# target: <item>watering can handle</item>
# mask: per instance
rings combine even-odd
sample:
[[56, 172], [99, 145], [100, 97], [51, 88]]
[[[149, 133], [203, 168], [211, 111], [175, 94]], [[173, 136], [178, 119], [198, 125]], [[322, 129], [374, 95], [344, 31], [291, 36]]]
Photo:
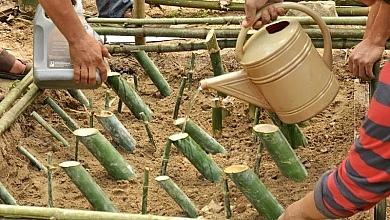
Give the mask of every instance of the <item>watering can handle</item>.
[[[291, 2], [284, 2], [282, 3], [276, 3], [272, 4], [275, 7], [281, 7], [285, 9], [292, 9], [301, 11], [311, 16], [314, 20], [319, 26], [323, 36], [324, 42], [324, 47], [323, 60], [331, 70], [332, 68], [332, 64], [333, 60], [332, 55], [332, 45], [331, 36], [328, 28], [326, 24], [319, 15], [312, 10], [306, 6], [297, 3]], [[242, 28], [239, 34], [237, 39], [235, 51], [236, 57], [240, 62], [243, 56], [243, 49], [246, 38], [247, 33], [250, 28]], [[265, 8], [271, 4], [266, 4], [257, 12], [255, 20], [258, 20], [261, 16], [262, 12]]]

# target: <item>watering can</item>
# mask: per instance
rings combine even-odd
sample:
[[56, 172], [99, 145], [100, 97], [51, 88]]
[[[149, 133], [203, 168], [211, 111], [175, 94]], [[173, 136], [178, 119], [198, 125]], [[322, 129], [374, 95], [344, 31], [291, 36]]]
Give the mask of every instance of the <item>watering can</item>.
[[[320, 16], [306, 6], [291, 2], [272, 4], [276, 7], [299, 10], [309, 15], [316, 21], [320, 28], [324, 39], [324, 50], [323, 57], [318, 53], [311, 40], [297, 21], [293, 20], [279, 20], [263, 27], [249, 38], [245, 44], [248, 28], [243, 28], [240, 32], [237, 40], [235, 52], [238, 60], [242, 65], [244, 69], [240, 71], [229, 73], [213, 78], [203, 80], [199, 83], [202, 89], [211, 88], [221, 92], [238, 98], [260, 107], [267, 109], [276, 113], [282, 122], [290, 124], [301, 122], [309, 119], [325, 109], [333, 100], [338, 92], [339, 86], [337, 80], [331, 71], [332, 65], [332, 45], [330, 33], [325, 23]], [[255, 17], [260, 18], [262, 9]]]

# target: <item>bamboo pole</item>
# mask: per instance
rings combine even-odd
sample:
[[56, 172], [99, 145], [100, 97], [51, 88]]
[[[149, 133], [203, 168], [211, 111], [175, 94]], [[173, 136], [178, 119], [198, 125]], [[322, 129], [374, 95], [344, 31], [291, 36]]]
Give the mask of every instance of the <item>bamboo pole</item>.
[[49, 97], [48, 96], [45, 100], [45, 103], [49, 105], [53, 110], [55, 112], [60, 116], [65, 123], [65, 124], [69, 129], [69, 130], [73, 131], [79, 128], [80, 128], [76, 121], [69, 116], [54, 100]]
[[192, 52], [191, 55], [191, 57], [189, 65], [189, 69], [187, 74], [188, 86], [188, 91], [191, 91], [192, 90], [193, 74], [195, 67], [195, 61], [196, 57], [194, 52]]
[[83, 167], [79, 162], [73, 161], [68, 161], [58, 164], [65, 172], [93, 207], [96, 211], [118, 212], [117, 209], [97, 183], [93, 179], [93, 178]]
[[135, 172], [131, 165], [129, 165], [125, 159], [121, 155], [111, 144], [97, 129], [91, 128], [82, 128], [74, 131], [74, 135], [79, 138], [79, 139], [96, 158], [112, 177], [118, 180], [129, 180], [135, 178]]
[[172, 142], [185, 156], [195, 167], [206, 179], [213, 182], [217, 182], [221, 180], [222, 176], [222, 171], [211, 157], [208, 156], [205, 152], [196, 142], [191, 139], [187, 133], [178, 133], [168, 137]]
[[260, 141], [259, 145], [258, 143], [258, 147], [257, 149], [255, 162], [254, 169], [255, 174], [259, 175], [260, 173], [260, 168], [262, 156], [264, 149], [263, 143]]
[[15, 199], [9, 192], [1, 182], [0, 183], [0, 199], [4, 204], [11, 205], [17, 205], [17, 201]]
[[179, 88], [176, 100], [175, 105], [173, 116], [173, 120], [174, 119], [176, 120], [178, 117], [180, 107], [183, 94], [187, 81], [187, 77], [182, 77]]
[[106, 90], [105, 95], [105, 101], [104, 110], [109, 111], [110, 109], [110, 99], [109, 90]]
[[[239, 2], [232, 2], [231, 1], [229, 5], [223, 7], [221, 6], [219, 1], [215, 1], [193, 0], [189, 0], [185, 1], [177, 0], [146, 0], [146, 3], [154, 5], [165, 5], [182, 7], [195, 8], [208, 9], [217, 10], [221, 10], [226, 11], [224, 10], [233, 11], [244, 11], [244, 4]], [[348, 10], [340, 10], [339, 11], [340, 7], [336, 7], [336, 10], [339, 16], [353, 15], [357, 14], [357, 11], [360, 12], [360, 8], [367, 8], [365, 7], [347, 7], [352, 9]], [[335, 5], [339, 5], [337, 2], [337, 0]]]
[[223, 108], [222, 107], [222, 103], [220, 98], [218, 96], [217, 98], [213, 98], [212, 101], [211, 108], [212, 106], [212, 124], [213, 136], [218, 138], [222, 136], [223, 123], [222, 112]]
[[144, 69], [146, 74], [147, 74], [158, 89], [162, 96], [166, 97], [170, 95], [172, 91], [168, 83], [157, 67], [149, 57], [145, 51], [139, 51], [133, 53], [134, 56], [143, 68]]
[[122, 109], [123, 103], [121, 99], [119, 99], [118, 104], [118, 108], [117, 109], [118, 113], [122, 113]]
[[195, 205], [191, 200], [174, 182], [169, 176], [159, 176], [155, 179], [160, 185], [168, 194], [182, 209], [187, 215], [189, 217], [194, 218], [198, 217], [198, 213], [197, 209]]
[[[165, 53], [170, 52], [182, 52], [186, 51], [207, 50], [207, 46], [203, 40], [194, 41], [175, 43], [159, 43], [151, 45], [143, 45], [139, 46], [129, 45], [105, 45], [111, 54], [128, 54], [138, 50], [143, 50], [149, 52]], [[333, 49], [345, 49], [352, 48], [362, 41], [359, 39], [344, 38], [346, 39], [332, 39], [332, 45]], [[236, 42], [234, 39], [219, 39], [218, 42], [220, 49], [231, 48], [235, 48]], [[312, 42], [316, 48], [323, 48], [324, 46], [322, 38], [312, 38]], [[386, 49], [390, 49], [390, 41], [388, 41], [385, 46]]]
[[162, 162], [160, 174], [160, 176], [164, 176], [167, 175], [167, 167], [170, 155], [171, 148], [172, 142], [168, 137], [167, 139], [164, 148]]
[[95, 113], [93, 104], [93, 100], [90, 98], [88, 99], [89, 105], [89, 127], [92, 128], [94, 127], [94, 117]]
[[18, 101], [6, 112], [4, 114], [0, 119], [0, 135], [4, 133], [12, 124], [24, 111], [42, 92], [44, 90], [40, 90], [36, 85], [32, 83], [29, 88], [29, 89], [25, 95]]
[[150, 170], [147, 166], [144, 170], [144, 174], [143, 189], [142, 196], [141, 209], [141, 213], [143, 214], [147, 214], [147, 203], [148, 199], [149, 183], [149, 172]]
[[144, 215], [124, 213], [117, 213], [103, 212], [80, 210], [54, 208], [38, 207], [24, 206], [0, 205], [0, 216], [20, 218], [28, 218], [45, 219], [68, 220], [89, 220], [93, 219], [106, 220], [191, 220], [191, 218], [176, 217], [162, 216], [148, 215]]
[[[219, 25], [231, 24], [229, 25], [240, 25], [244, 17], [242, 16], [226, 16], [224, 17], [216, 17], [194, 18], [147, 18], [143, 19], [127, 18], [89, 18], [86, 20], [90, 23], [94, 23], [98, 25], [111, 24], [120, 24], [125, 27], [129, 25], [165, 25], [196, 24]], [[341, 17], [321, 17], [327, 25], [366, 25], [367, 20], [367, 16], [345, 16]], [[311, 17], [305, 16], [279, 16], [276, 21], [283, 20], [293, 20], [297, 21], [302, 25], [316, 25], [316, 23]]]
[[144, 124], [145, 128], [146, 129], [150, 144], [153, 146], [154, 150], [156, 150], [156, 145], [153, 137], [153, 133], [152, 132], [148, 121], [147, 120], [146, 116], [142, 111], [140, 114]]
[[152, 118], [152, 114], [153, 114], [149, 107], [146, 104], [133, 88], [127, 83], [128, 82], [118, 75], [113, 75], [115, 76], [109, 76], [107, 80], [107, 84], [110, 86], [123, 102], [138, 119], [142, 119], [140, 115], [141, 112], [144, 112], [149, 122]]
[[245, 196], [255, 208], [257, 212], [268, 220], [277, 220], [279, 216], [284, 212], [283, 208], [278, 202], [274, 196], [269, 192], [265, 186], [256, 175], [248, 166], [244, 165], [233, 165], [225, 168], [225, 172], [235, 184], [237, 187]]
[[83, 92], [79, 89], [69, 89], [67, 90], [70, 95], [75, 99], [78, 101], [87, 108], [90, 109], [90, 104], [88, 99]]
[[52, 169], [53, 171], [52, 162], [52, 154], [50, 151], [47, 156], [48, 156], [47, 161], [48, 159], [48, 170], [47, 174], [48, 184], [48, 207], [54, 207], [53, 200], [53, 196], [52, 191], [53, 193], [52, 178]]
[[68, 141], [56, 130], [45, 120], [36, 112], [34, 110], [31, 114], [36, 121], [41, 125], [55, 138], [62, 143], [65, 147], [69, 147], [70, 145]]
[[48, 169], [32, 154], [25, 148], [21, 146], [18, 146], [17, 149], [19, 152], [25, 156], [26, 156], [26, 158], [30, 160], [31, 163], [35, 166], [41, 171], [44, 171], [42, 172], [47, 173]]
[[131, 152], [134, 151], [136, 145], [136, 141], [133, 137], [119, 120], [112, 112], [103, 110], [105, 111], [103, 111], [99, 112], [101, 113], [95, 116], [98, 120], [100, 124], [104, 127], [107, 132], [109, 132], [115, 142], [120, 146], [126, 150]]
[[[133, 17], [139, 19], [144, 19], [145, 17], [145, 0], [134, 0], [133, 5]], [[136, 36], [135, 39], [135, 44], [138, 45], [144, 45], [146, 44], [145, 37], [141, 36]], [[142, 27], [142, 25], [138, 26], [136, 27]]]
[[268, 124], [260, 124], [253, 127], [253, 129], [264, 144], [269, 153], [283, 175], [295, 181], [303, 181], [307, 176], [307, 172], [305, 168], [298, 158], [297, 156], [280, 130], [277, 126]]
[[[222, 60], [220, 52], [220, 48], [218, 44], [218, 43], [214, 28], [207, 34], [206, 39], [206, 43], [209, 54], [211, 61], [214, 76], [219, 76], [224, 74], [225, 72], [224, 68], [222, 64]], [[221, 92], [217, 92], [218, 96], [225, 97], [227, 96]]]
[[225, 212], [225, 214], [226, 219], [231, 219], [232, 217], [232, 213], [230, 205], [230, 193], [229, 188], [228, 181], [225, 177], [222, 184], [223, 184], [224, 206]]
[[[190, 119], [188, 119], [186, 123], [185, 130], [185, 132], [189, 134], [192, 139], [204, 150], [209, 153], [215, 154], [218, 153], [226, 154], [227, 153], [224, 147], [204, 130], [194, 122]], [[175, 127], [176, 125], [179, 129], [180, 128], [184, 125], [185, 119], [186, 118], [180, 118], [175, 121]]]
[[79, 143], [80, 141], [78, 137], [76, 137], [75, 149], [75, 153], [74, 160], [77, 161], [78, 161], [79, 147]]
[[4, 114], [6, 111], [6, 110], [10, 108], [17, 98], [19, 98], [22, 94], [32, 82], [33, 80], [32, 71], [30, 71], [16, 86], [16, 87], [11, 89], [0, 103], [0, 116]]

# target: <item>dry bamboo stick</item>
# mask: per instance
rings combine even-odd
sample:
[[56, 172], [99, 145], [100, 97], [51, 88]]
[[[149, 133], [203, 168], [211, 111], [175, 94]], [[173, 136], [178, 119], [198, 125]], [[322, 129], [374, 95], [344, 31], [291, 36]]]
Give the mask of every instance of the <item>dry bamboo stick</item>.
[[48, 170], [47, 174], [48, 184], [48, 207], [54, 207], [53, 200], [53, 196], [52, 191], [53, 193], [52, 178], [52, 169], [53, 171], [52, 162], [52, 154], [50, 151], [47, 156], [48, 164]]
[[224, 204], [225, 214], [226, 219], [231, 219], [232, 215], [232, 213], [230, 205], [230, 193], [229, 188], [228, 181], [225, 177], [222, 183], [223, 185]]
[[189, 64], [189, 69], [187, 74], [188, 86], [188, 91], [191, 91], [192, 88], [193, 76], [194, 71], [195, 67], [195, 61], [196, 57], [194, 52], [191, 53], [191, 58]]
[[37, 97], [41, 94], [43, 90], [40, 90], [36, 85], [32, 83], [29, 88], [29, 90], [19, 101], [15, 103], [13, 107], [6, 112], [0, 119], [0, 134], [3, 134], [12, 124]]
[[194, 220], [190, 218], [162, 216], [148, 215], [133, 214], [125, 213], [116, 213], [92, 211], [80, 210], [64, 209], [56, 208], [36, 207], [26, 206], [4, 205], [0, 205], [0, 216], [29, 219], [45, 219], [68, 220], [89, 220], [93, 219], [106, 220]]
[[150, 170], [147, 166], [144, 170], [144, 174], [143, 189], [142, 196], [141, 209], [141, 213], [143, 214], [147, 214], [147, 203], [148, 199], [149, 183], [149, 174]]
[[175, 119], [175, 121], [178, 117], [180, 107], [183, 94], [187, 81], [187, 77], [182, 77], [179, 88], [177, 97], [176, 99], [174, 111], [173, 115], [173, 119]]
[[[145, 0], [134, 0], [133, 3], [133, 17], [139, 19], [144, 19], [145, 17]], [[145, 37], [141, 36], [136, 36], [135, 39], [135, 44], [138, 45], [144, 45], [146, 44]], [[142, 25], [138, 25], [137, 27], [142, 27]]]
[[33, 75], [32, 77], [33, 71], [30, 71], [16, 86], [16, 87], [12, 89], [8, 92], [4, 98], [0, 103], [0, 116], [8, 109], [9, 109], [16, 99], [20, 97], [21, 95], [33, 81]]
[[212, 124], [213, 136], [218, 138], [222, 136], [223, 122], [223, 116], [222, 111], [223, 113], [222, 102], [221, 100], [218, 96], [217, 98], [213, 98], [212, 101], [211, 108], [212, 106]]
[[153, 146], [154, 150], [156, 150], [156, 146], [153, 136], [153, 134], [150, 127], [149, 122], [147, 119], [147, 118], [144, 112], [141, 112], [140, 115], [144, 124], [145, 128], [146, 129], [150, 144]]
[[170, 155], [170, 153], [172, 142], [168, 137], [167, 139], [164, 148], [162, 162], [161, 168], [160, 175], [163, 176], [167, 175], [167, 167]]

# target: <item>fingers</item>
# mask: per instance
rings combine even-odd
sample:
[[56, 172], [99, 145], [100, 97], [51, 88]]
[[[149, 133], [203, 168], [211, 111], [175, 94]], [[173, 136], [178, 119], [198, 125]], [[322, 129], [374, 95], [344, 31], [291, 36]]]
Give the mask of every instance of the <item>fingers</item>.
[[278, 15], [278, 13], [276, 9], [273, 5], [271, 5], [268, 7], [268, 11], [270, 16], [271, 21], [273, 21], [277, 19]]
[[365, 66], [365, 70], [366, 74], [370, 80], [376, 79], [375, 78], [373, 71], [373, 68], [374, 64], [372, 63], [370, 63]]
[[287, 11], [285, 9], [278, 7], [276, 9], [278, 16], [282, 16], [286, 14]]
[[98, 68], [101, 80], [101, 83], [105, 82], [107, 79], [107, 68], [105, 64], [104, 65], [104, 61], [102, 61], [102, 63], [101, 61], [97, 67]]
[[263, 22], [260, 20], [256, 22], [253, 26], [254, 29], [259, 29], [263, 26]]
[[82, 65], [81, 67], [80, 74], [80, 84], [86, 84], [84, 85], [88, 84], [89, 73], [88, 68], [86, 65]]
[[80, 76], [81, 78], [81, 69], [79, 65], [74, 65], [74, 73], [73, 75], [75, 83], [78, 84], [79, 84], [81, 80]]
[[254, 23], [255, 22], [256, 10], [257, 10], [256, 5], [254, 1], [247, 1], [245, 5], [245, 10], [246, 16], [242, 23], [243, 27], [247, 28], [251, 27]]
[[261, 17], [261, 20], [263, 24], [267, 24], [271, 22], [271, 16], [268, 10], [266, 9], [265, 11], [264, 9]]
[[111, 58], [111, 55], [108, 50], [104, 45], [101, 45], [102, 56], [106, 58]]
[[93, 66], [89, 66], [88, 69], [88, 84], [91, 85], [95, 85], [96, 83], [96, 68]]

